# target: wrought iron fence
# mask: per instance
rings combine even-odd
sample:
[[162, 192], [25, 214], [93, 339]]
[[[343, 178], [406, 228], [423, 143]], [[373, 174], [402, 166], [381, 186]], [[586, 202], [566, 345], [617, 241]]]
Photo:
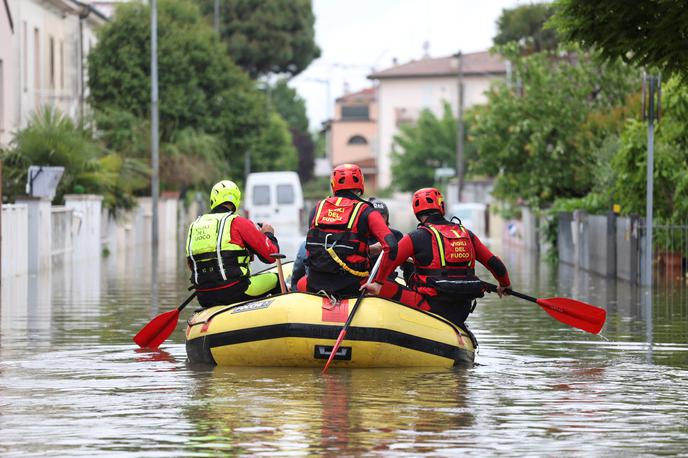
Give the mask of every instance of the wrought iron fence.
[[655, 268], [654, 283], [655, 289], [668, 291], [679, 289], [683, 292], [688, 286], [688, 222], [680, 224], [659, 224], [653, 226], [653, 264]]
[[[653, 269], [653, 284], [656, 288], [667, 289], [688, 288], [688, 222], [681, 223], [661, 223], [653, 225], [653, 259], [652, 263]], [[639, 263], [638, 273], [642, 271], [642, 262], [646, 229], [642, 223], [639, 227], [641, 242], [637, 246], [641, 253], [638, 257]]]

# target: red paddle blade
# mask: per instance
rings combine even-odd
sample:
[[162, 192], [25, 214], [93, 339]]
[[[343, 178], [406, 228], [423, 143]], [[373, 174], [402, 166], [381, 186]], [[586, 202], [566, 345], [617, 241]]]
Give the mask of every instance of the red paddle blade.
[[178, 322], [178, 318], [180, 313], [178, 309], [175, 309], [158, 315], [139, 331], [133, 339], [136, 344], [143, 348], [148, 348], [155, 349], [164, 341], [169, 337], [176, 327]]
[[337, 352], [346, 334], [346, 328], [343, 328], [340, 333], [332, 349], [329, 357], [327, 362], [322, 371], [323, 375], [326, 372], [330, 364]]
[[545, 298], [537, 299], [537, 303], [551, 316], [559, 321], [582, 330], [595, 334], [599, 333], [605, 322], [606, 318], [606, 310], [586, 303], [567, 298], [554, 297], [556, 298]]

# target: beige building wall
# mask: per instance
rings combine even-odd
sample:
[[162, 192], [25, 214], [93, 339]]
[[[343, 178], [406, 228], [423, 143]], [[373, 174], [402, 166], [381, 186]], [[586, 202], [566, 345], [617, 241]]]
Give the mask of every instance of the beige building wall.
[[[337, 122], [333, 128], [332, 137], [332, 161], [334, 166], [344, 163], [351, 162], [355, 162], [367, 159], [374, 158], [374, 153], [373, 146], [377, 128], [375, 123], [369, 122]], [[364, 137], [368, 143], [364, 145], [348, 144], [349, 139], [358, 135]]]
[[[2, 41], [1, 52], [10, 52], [14, 63], [7, 77], [11, 82], [10, 102], [6, 103], [11, 111], [10, 120], [1, 141], [15, 131], [26, 126], [37, 109], [47, 106], [53, 106], [74, 119], [79, 118], [82, 89], [82, 54], [81, 47], [83, 35], [83, 56], [87, 56], [96, 39], [95, 31], [97, 27], [104, 23], [104, 19], [92, 11], [83, 18], [79, 17], [89, 10], [70, 0], [9, 0], [14, 22], [15, 32], [10, 41]], [[84, 68], [84, 81], [87, 74]]]
[[[388, 187], [391, 183], [391, 154], [394, 136], [398, 133], [400, 122], [414, 122], [424, 109], [429, 109], [437, 115], [441, 116], [444, 101], [449, 102], [456, 116], [458, 103], [458, 77], [406, 77], [380, 79], [378, 88], [379, 120], [378, 124], [379, 148], [378, 152], [379, 186]], [[487, 102], [485, 94], [493, 80], [502, 78], [492, 76], [464, 76], [464, 109]]]
[[[362, 97], [352, 94], [336, 100], [334, 118], [331, 124], [330, 133], [330, 160], [333, 167], [345, 163], [356, 163], [361, 166], [366, 177], [366, 188], [375, 189], [377, 181], [376, 177], [377, 171], [375, 156], [377, 148], [377, 138], [378, 130], [377, 126], [378, 112], [378, 106], [373, 95], [369, 94]], [[342, 119], [342, 108], [346, 105], [368, 105], [368, 119]], [[361, 144], [361, 138], [366, 142]]]

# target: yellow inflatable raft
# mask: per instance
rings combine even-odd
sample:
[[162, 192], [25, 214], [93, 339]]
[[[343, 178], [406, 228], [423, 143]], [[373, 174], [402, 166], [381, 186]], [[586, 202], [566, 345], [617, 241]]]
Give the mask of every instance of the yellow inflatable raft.
[[[334, 304], [326, 297], [314, 294], [293, 292], [238, 304], [212, 307], [196, 313], [189, 319], [186, 331], [186, 350], [190, 362], [232, 366], [268, 366], [323, 367], [356, 299], [345, 299]], [[396, 302], [376, 297], [365, 297], [360, 305], [332, 365], [338, 367], [449, 367], [460, 364], [472, 364], [477, 343], [470, 331], [458, 327], [437, 315], [417, 310]]]

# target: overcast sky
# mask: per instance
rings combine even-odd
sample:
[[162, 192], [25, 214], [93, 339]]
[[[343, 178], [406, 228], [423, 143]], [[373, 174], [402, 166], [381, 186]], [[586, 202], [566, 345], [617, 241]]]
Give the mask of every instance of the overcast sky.
[[306, 101], [311, 126], [316, 127], [329, 116], [334, 104], [333, 99], [343, 94], [345, 85], [354, 91], [370, 86], [373, 82], [365, 77], [374, 69], [379, 70], [391, 66], [393, 57], [401, 63], [421, 58], [424, 52], [423, 44], [428, 41], [430, 57], [448, 56], [460, 50], [467, 52], [486, 50], [492, 45], [492, 39], [496, 32], [496, 21], [503, 9], [533, 2], [522, 0], [313, 0], [315, 16], [316, 40], [322, 51], [320, 58], [290, 83]]

